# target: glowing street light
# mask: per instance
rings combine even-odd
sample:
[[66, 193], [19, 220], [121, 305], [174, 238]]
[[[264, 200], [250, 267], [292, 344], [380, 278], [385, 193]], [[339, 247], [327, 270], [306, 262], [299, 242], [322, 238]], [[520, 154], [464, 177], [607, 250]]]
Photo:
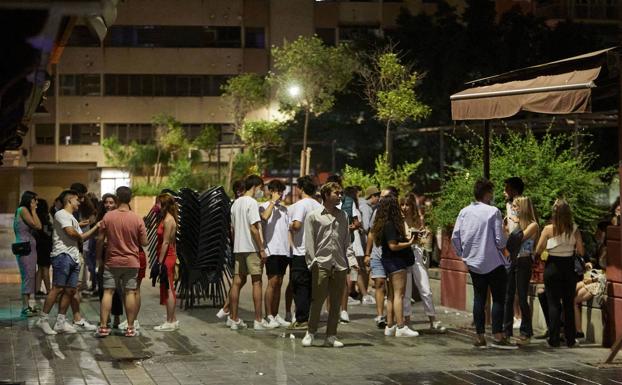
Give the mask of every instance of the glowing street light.
[[301, 93], [301, 87], [298, 85], [292, 85], [288, 87], [288, 91], [287, 89], [289, 95], [294, 98], [298, 97]]

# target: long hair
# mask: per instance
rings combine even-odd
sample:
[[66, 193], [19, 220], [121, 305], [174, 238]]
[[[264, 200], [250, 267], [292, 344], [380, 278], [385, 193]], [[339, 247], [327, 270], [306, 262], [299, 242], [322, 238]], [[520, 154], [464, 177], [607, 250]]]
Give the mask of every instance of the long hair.
[[37, 194], [31, 191], [25, 191], [22, 195], [18, 207], [26, 207], [29, 211], [30, 209], [30, 205], [32, 200], [36, 198], [37, 198]]
[[552, 220], [554, 236], [563, 235], [571, 236], [572, 235], [574, 222], [573, 221], [573, 215], [571, 209], [569, 205], [565, 200], [561, 199], [557, 199], [554, 204], [552, 210]]
[[384, 227], [389, 223], [393, 224], [400, 237], [405, 238], [404, 218], [402, 214], [396, 197], [389, 196], [381, 199], [377, 210], [375, 219], [371, 231], [374, 235], [376, 245], [381, 245], [384, 234]]
[[519, 210], [518, 215], [519, 225], [522, 230], [525, 230], [531, 223], [536, 222], [537, 224], [537, 220], [531, 199], [525, 196], [520, 196], [515, 198], [513, 202], [517, 206]]
[[[403, 197], [399, 199], [400, 206], [405, 203], [410, 207], [409, 218], [404, 218], [412, 220], [415, 224], [415, 228], [419, 228], [423, 227], [420, 208], [417, 202], [416, 197], [414, 193], [410, 193]], [[406, 213], [403, 214], [406, 216]]]
[[160, 219], [159, 217], [160, 222], [164, 220], [167, 213], [171, 214], [177, 225], [178, 223], [178, 209], [177, 204], [174, 198], [171, 194], [167, 193], [163, 193], [158, 196], [157, 199], [160, 204], [161, 208], [160, 213]]
[[37, 215], [39, 218], [42, 224], [47, 225], [51, 224], [50, 223], [50, 219], [49, 212], [48, 214], [49, 209], [47, 201], [43, 199], [39, 199], [36, 211]]
[[106, 213], [107, 212], [104, 204], [107, 199], [110, 198], [114, 201], [116, 206], [118, 206], [118, 200], [115, 194], [109, 193], [105, 193], [102, 197], [101, 201], [99, 201], [98, 212], [96, 222], [98, 222], [102, 220]]

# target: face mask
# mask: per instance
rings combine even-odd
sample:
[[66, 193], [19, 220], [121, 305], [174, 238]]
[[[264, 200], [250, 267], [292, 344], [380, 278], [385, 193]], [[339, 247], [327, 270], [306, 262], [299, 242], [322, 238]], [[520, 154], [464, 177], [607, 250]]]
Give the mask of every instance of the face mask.
[[263, 195], [263, 190], [257, 189], [259, 190], [256, 190], [254, 195], [255, 199], [259, 199], [263, 198], [264, 194]]

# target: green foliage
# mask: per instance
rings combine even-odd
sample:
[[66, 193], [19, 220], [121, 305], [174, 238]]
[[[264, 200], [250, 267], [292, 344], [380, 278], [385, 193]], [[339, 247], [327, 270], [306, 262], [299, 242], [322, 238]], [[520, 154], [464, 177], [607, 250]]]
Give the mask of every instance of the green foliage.
[[233, 164], [233, 180], [243, 179], [247, 176], [254, 174], [259, 174], [259, 170], [255, 162], [256, 156], [249, 151], [245, 151], [247, 152], [238, 153], [235, 158]]
[[282, 133], [284, 126], [282, 123], [274, 121], [262, 120], [246, 122], [240, 132], [240, 137], [242, 140], [248, 147], [249, 152], [254, 156], [254, 164], [259, 168], [264, 161], [264, 154], [267, 149], [279, 147], [283, 144]]
[[111, 166], [125, 169], [133, 175], [140, 174], [145, 175], [149, 173], [156, 160], [157, 154], [156, 146], [150, 145], [141, 145], [133, 142], [128, 145], [121, 144], [117, 137], [113, 137], [105, 138], [102, 143], [106, 160]]
[[207, 175], [193, 167], [193, 163], [191, 159], [185, 158], [181, 158], [170, 165], [170, 172], [167, 181], [163, 184], [167, 187], [174, 190], [178, 190], [185, 187], [201, 191], [206, 189], [209, 185]]
[[343, 182], [344, 186], [349, 186], [356, 185], [360, 186], [364, 189], [371, 186], [378, 186], [382, 188], [389, 186], [396, 186], [400, 191], [400, 193], [405, 193], [411, 189], [411, 185], [409, 178], [417, 169], [421, 165], [422, 160], [413, 163], [407, 162], [394, 168], [389, 165], [387, 154], [381, 154], [376, 158], [375, 165], [375, 169], [374, 174], [370, 175], [359, 169], [347, 165], [343, 171]]
[[[281, 47], [272, 47], [272, 56], [276, 73], [271, 75], [271, 80], [277, 87], [277, 94], [280, 100], [281, 109], [285, 111], [294, 111], [305, 110], [317, 116], [332, 109], [335, 101], [335, 94], [343, 90], [351, 79], [357, 62], [345, 45], [339, 45], [335, 47], [327, 47], [317, 36], [307, 37], [301, 36], [291, 43], [287, 42]], [[293, 99], [288, 93], [288, 89], [293, 85], [300, 87], [300, 95]]]
[[255, 73], [244, 73], [229, 79], [221, 88], [223, 92], [223, 97], [227, 102], [229, 109], [233, 116], [235, 130], [241, 129], [247, 114], [253, 110], [263, 105], [267, 104], [269, 96], [269, 91], [265, 78]]
[[209, 151], [213, 150], [217, 146], [219, 138], [219, 131], [215, 126], [211, 125], [205, 125], [205, 126], [197, 137], [192, 143], [192, 146], [200, 150]]
[[[524, 194], [532, 199], [534, 206], [542, 224], [550, 218], [552, 205], [555, 199], [561, 197], [568, 201], [573, 210], [575, 222], [583, 228], [591, 228], [604, 212], [595, 199], [605, 186], [602, 180], [609, 178], [616, 170], [612, 167], [596, 170], [589, 170], [597, 155], [587, 151], [586, 146], [574, 147], [574, 134], [555, 135], [548, 133], [538, 140], [530, 130], [522, 133], [508, 131], [504, 136], [491, 135], [490, 167], [491, 179], [495, 184], [495, 194], [497, 205], [501, 210], [505, 210], [503, 196], [503, 180], [513, 176], [520, 176], [525, 184]], [[444, 183], [439, 199], [432, 212], [432, 224], [444, 227], [451, 226], [461, 209], [473, 200], [472, 188], [475, 181], [483, 175], [481, 139], [470, 142], [461, 142], [467, 161], [467, 166], [463, 168], [456, 168]]]
[[159, 194], [162, 188], [157, 185], [150, 183], [133, 183], [132, 187], [132, 191], [133, 195], [138, 196], [154, 196]]

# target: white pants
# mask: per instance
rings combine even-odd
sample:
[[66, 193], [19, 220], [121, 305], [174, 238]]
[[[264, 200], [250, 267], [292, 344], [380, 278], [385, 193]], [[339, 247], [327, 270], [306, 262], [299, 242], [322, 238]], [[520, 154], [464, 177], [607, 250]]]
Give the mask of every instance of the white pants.
[[406, 269], [407, 275], [407, 279], [404, 298], [403, 308], [404, 316], [410, 316], [412, 311], [411, 301], [413, 280], [418, 290], [423, 303], [424, 311], [427, 316], [434, 316], [436, 315], [430, 286], [428, 273], [424, 263], [423, 262], [423, 253], [419, 247], [412, 247], [415, 255], [415, 263]]

